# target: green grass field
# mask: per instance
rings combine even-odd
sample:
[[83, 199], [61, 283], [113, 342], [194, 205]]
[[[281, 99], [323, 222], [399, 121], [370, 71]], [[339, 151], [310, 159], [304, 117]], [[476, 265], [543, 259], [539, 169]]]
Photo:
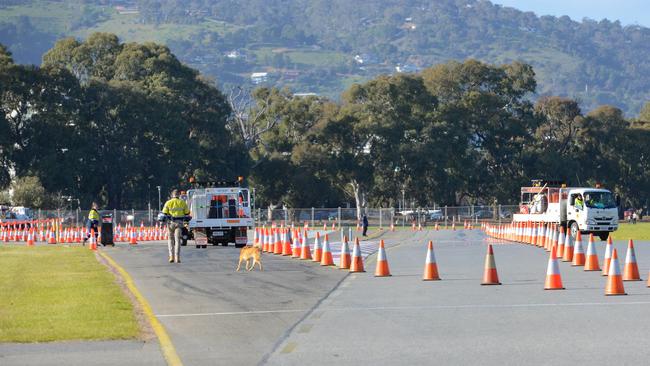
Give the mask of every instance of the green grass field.
[[70, 340], [130, 339], [138, 337], [139, 331], [132, 304], [116, 283], [113, 274], [95, 259], [94, 253], [85, 248], [53, 247], [31, 247], [2, 245], [0, 249], [0, 342], [40, 342]]
[[621, 223], [618, 230], [612, 234], [613, 240], [627, 240], [632, 239], [636, 241], [650, 241], [650, 223], [646, 222], [638, 223], [634, 225], [625, 223]]

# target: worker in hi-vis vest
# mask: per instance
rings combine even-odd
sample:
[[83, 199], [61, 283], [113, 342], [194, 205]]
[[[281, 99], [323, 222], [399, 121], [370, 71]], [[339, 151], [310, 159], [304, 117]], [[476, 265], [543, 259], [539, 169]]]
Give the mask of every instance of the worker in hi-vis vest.
[[98, 231], [98, 227], [100, 216], [98, 209], [98, 204], [95, 202], [93, 202], [90, 210], [88, 216], [86, 228], [87, 228], [87, 232], [83, 242], [84, 245], [91, 235], [92, 232], [97, 240], [99, 234]]
[[183, 222], [186, 221], [190, 213], [189, 209], [186, 202], [178, 197], [178, 192], [175, 188], [171, 193], [171, 198], [165, 204], [161, 212], [168, 217], [168, 228], [169, 232], [168, 239], [169, 261], [171, 263], [175, 262], [180, 264], [180, 251]]

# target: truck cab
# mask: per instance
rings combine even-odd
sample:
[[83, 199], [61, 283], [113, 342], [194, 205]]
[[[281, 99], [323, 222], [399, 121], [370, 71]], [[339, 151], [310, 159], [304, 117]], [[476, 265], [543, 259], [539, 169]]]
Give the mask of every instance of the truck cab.
[[584, 233], [592, 233], [605, 240], [610, 232], [618, 230], [618, 210], [615, 199], [612, 193], [606, 189], [590, 188], [572, 188], [567, 191], [566, 207], [565, 205], [567, 226], [571, 231], [571, 235], [575, 236], [578, 230]]

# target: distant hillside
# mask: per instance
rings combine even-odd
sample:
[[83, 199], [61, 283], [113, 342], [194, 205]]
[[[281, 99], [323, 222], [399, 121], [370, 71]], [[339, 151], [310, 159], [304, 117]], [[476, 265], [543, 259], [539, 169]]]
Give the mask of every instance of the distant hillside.
[[[352, 83], [369, 79], [381, 73], [407, 72], [452, 59], [474, 58], [493, 63], [521, 60], [534, 66], [538, 76], [538, 94], [567, 96], [579, 99], [585, 111], [602, 104], [612, 104], [635, 116], [645, 101], [650, 99], [650, 29], [638, 26], [622, 27], [619, 22], [573, 21], [567, 17], [536, 16], [532, 13], [495, 5], [488, 1], [466, 0], [370, 0], [361, 2], [342, 0], [150, 0], [128, 1], [95, 0], [25, 1], [11, 0], [0, 5], [0, 43], [8, 44], [18, 62], [39, 63], [40, 55], [52, 45], [55, 39], [65, 36], [84, 37], [95, 31], [114, 32], [125, 40], [166, 42], [182, 60], [212, 76], [222, 85], [262, 83], [288, 87], [297, 92], [311, 92], [334, 97]], [[251, 79], [251, 73], [268, 73], [255, 78]]]

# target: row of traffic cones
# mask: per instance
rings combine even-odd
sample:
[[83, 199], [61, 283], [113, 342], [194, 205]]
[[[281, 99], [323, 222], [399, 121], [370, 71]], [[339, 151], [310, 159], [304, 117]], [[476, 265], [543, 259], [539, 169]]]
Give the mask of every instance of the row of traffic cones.
[[[633, 241], [629, 240], [623, 275], [620, 271], [617, 252], [613, 247], [611, 237], [608, 237], [603, 264], [600, 268], [593, 235], [590, 234], [586, 254], [582, 246], [582, 236], [580, 232], [577, 233], [575, 243], [571, 244], [571, 237], [568, 232], [565, 234], [563, 227], [533, 223], [514, 223], [501, 227], [493, 227], [487, 224], [482, 228], [490, 236], [494, 236], [500, 239], [526, 243], [542, 247], [546, 249], [550, 247], [550, 252], [545, 289], [550, 290], [563, 289], [559, 267], [560, 258], [565, 262], [571, 262], [572, 266], [582, 266], [585, 271], [600, 271], [602, 275], [608, 277], [605, 291], [606, 295], [625, 295], [623, 281], [641, 281], [635, 254]], [[650, 277], [646, 286], [650, 287]], [[491, 244], [487, 254], [490, 256]], [[486, 273], [488, 268], [486, 258]]]
[[[329, 237], [326, 233], [321, 245], [320, 233], [315, 233], [313, 251], [306, 242], [307, 234], [301, 235], [299, 231], [293, 231], [291, 241], [289, 235], [290, 229], [274, 228], [256, 228], [254, 235], [254, 245], [261, 247], [264, 252], [283, 255], [304, 260], [311, 260], [318, 263], [322, 266], [335, 266], [329, 243]], [[339, 269], [348, 270], [353, 273], [365, 272], [363, 257], [361, 251], [359, 239], [355, 237], [355, 241], [351, 251], [347, 236], [343, 236], [340, 253]], [[432, 242], [429, 240], [423, 276], [424, 281], [440, 280]], [[384, 240], [380, 240], [377, 255], [375, 271], [374, 276], [379, 277], [387, 277], [391, 276]], [[290, 248], [279, 252], [277, 247]], [[290, 247], [291, 242], [301, 244]]]

